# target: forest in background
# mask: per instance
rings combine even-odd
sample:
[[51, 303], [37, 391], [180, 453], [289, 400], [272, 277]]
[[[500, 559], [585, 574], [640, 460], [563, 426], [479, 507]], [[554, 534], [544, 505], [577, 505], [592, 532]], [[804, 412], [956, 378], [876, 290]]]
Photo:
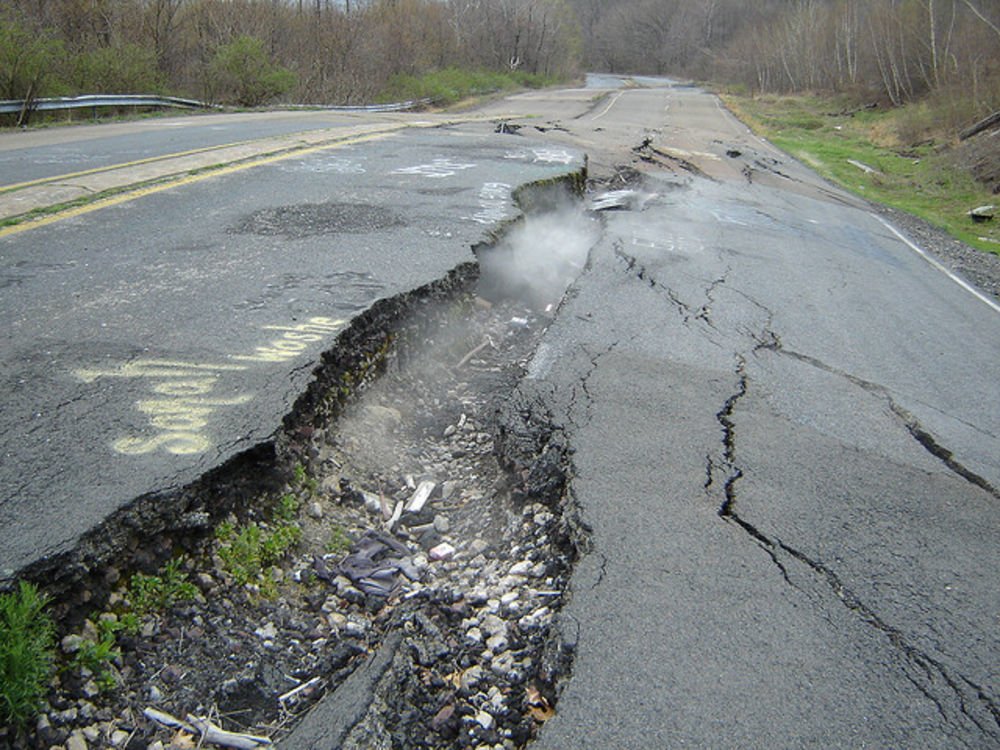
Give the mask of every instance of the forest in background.
[[301, 103], [353, 103], [374, 100], [395, 76], [415, 76], [451, 68], [515, 72], [565, 80], [586, 69], [604, 72], [678, 75], [739, 85], [749, 92], [837, 91], [900, 105], [934, 93], [957, 96], [978, 112], [997, 107], [1000, 90], [1000, 2], [996, 0], [410, 0], [42, 0], [8, 0], [0, 19], [0, 98], [24, 98], [29, 94], [166, 92], [252, 106], [277, 97]]
[[715, 81], [747, 94], [821, 92], [847, 95], [858, 103], [897, 106], [930, 99], [942, 125], [956, 129], [1000, 108], [1000, 0], [625, 0], [609, 3], [602, 0], [576, 0], [575, 4], [581, 24], [588, 68], [611, 72], [640, 72], [677, 75]]
[[[461, 90], [572, 80], [584, 70], [681, 76], [715, 82], [746, 94], [819, 92], [842, 94], [860, 104], [903, 105], [919, 101], [931, 104], [935, 122], [954, 131], [1000, 108], [1000, 0], [6, 0], [0, 14], [0, 98], [16, 99], [78, 93], [167, 93], [246, 107], [278, 101], [313, 104], [358, 104], [416, 92], [437, 95], [443, 87]], [[435, 79], [437, 88], [420, 84]]]
[[354, 104], [374, 102], [402, 78], [454, 70], [512, 72], [524, 82], [567, 80], [581, 69], [579, 26], [566, 0], [466, 0], [457, 3], [434, 0], [162, 0], [5, 0], [6, 12], [0, 11], [0, 99], [85, 93], [168, 93], [228, 104], [255, 106], [275, 101], [318, 104]]

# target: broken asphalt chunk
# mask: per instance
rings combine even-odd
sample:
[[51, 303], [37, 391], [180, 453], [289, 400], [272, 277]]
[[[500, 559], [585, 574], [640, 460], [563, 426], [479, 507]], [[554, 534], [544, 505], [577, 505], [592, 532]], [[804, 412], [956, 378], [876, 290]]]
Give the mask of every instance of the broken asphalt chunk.
[[388, 534], [370, 530], [356, 542], [347, 556], [334, 568], [329, 567], [324, 558], [314, 557], [314, 569], [318, 577], [332, 582], [337, 575], [345, 576], [364, 594], [385, 598], [393, 594], [400, 584], [400, 574], [413, 582], [418, 580], [420, 575], [408, 548]]

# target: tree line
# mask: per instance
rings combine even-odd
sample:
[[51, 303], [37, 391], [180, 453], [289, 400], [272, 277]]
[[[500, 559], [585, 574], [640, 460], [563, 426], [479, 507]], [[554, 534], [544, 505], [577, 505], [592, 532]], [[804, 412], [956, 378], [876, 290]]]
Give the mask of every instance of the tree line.
[[564, 81], [587, 69], [606, 72], [664, 74], [719, 81], [753, 92], [834, 91], [899, 105], [931, 96], [947, 99], [968, 116], [1000, 108], [1000, 0], [6, 0], [0, 14], [0, 99], [68, 93], [173, 93], [217, 102], [254, 105], [277, 99], [305, 103], [364, 103], [391, 89], [393, 80], [449, 69], [519, 72]]
[[197, 97], [208, 101], [253, 106], [277, 99], [302, 103], [365, 103], [374, 100], [396, 78], [452, 68], [515, 72], [559, 80], [578, 73], [581, 56], [580, 37], [572, 6], [565, 0], [228, 0], [6, 0], [0, 14], [0, 98], [16, 99], [59, 94], [92, 93], [169, 93]]
[[843, 92], [897, 106], [932, 96], [947, 98], [970, 115], [1000, 109], [1000, 2], [996, 0], [616, 0], [577, 0], [576, 4], [585, 41], [586, 66], [600, 70], [682, 75], [735, 84], [749, 92], [786, 93], [809, 91]]

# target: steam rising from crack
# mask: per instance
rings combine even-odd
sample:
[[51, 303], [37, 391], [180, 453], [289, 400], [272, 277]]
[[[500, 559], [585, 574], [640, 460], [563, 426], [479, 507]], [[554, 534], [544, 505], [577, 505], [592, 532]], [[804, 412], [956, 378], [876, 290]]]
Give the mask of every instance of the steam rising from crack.
[[492, 301], [502, 299], [515, 300], [533, 309], [541, 311], [558, 304], [566, 290], [587, 264], [590, 248], [596, 243], [600, 229], [599, 223], [580, 208], [567, 206], [552, 212], [528, 216], [511, 230], [496, 246], [480, 249], [477, 253], [481, 269], [480, 295]]

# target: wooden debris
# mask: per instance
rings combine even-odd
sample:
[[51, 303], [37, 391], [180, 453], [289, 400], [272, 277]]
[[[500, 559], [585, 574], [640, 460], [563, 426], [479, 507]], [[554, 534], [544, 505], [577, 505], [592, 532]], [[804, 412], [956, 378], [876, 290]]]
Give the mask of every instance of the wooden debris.
[[322, 678], [317, 676], [301, 684], [278, 697], [278, 703], [283, 704], [291, 700], [302, 693], [308, 691], [320, 683]]
[[873, 174], [878, 173], [878, 170], [862, 162], [852, 159], [848, 159], [847, 162], [853, 166], [861, 170], [867, 174]]
[[269, 747], [273, 744], [269, 738], [260, 736], [229, 732], [221, 729], [205, 719], [188, 714], [187, 719], [201, 734], [203, 741], [240, 750], [253, 750], [260, 747]]
[[239, 750], [251, 750], [262, 747], [269, 747], [273, 744], [269, 738], [260, 736], [229, 732], [222, 729], [206, 719], [188, 714], [185, 721], [148, 706], [143, 712], [146, 718], [168, 728], [176, 729], [191, 735], [200, 735], [203, 742]]
[[996, 112], [968, 128], [962, 131], [959, 135], [959, 139], [964, 141], [994, 126], [1000, 127], [1000, 112]]
[[436, 486], [434, 481], [426, 480], [421, 482], [412, 496], [411, 496], [404, 509], [408, 513], [420, 513]]
[[396, 504], [391, 516], [386, 523], [386, 528], [391, 532], [399, 521], [402, 515], [404, 505], [403, 501], [398, 501]]
[[486, 337], [484, 341], [463, 357], [456, 365], [456, 369], [460, 369], [484, 349], [488, 346], [494, 346], [490, 338]]

